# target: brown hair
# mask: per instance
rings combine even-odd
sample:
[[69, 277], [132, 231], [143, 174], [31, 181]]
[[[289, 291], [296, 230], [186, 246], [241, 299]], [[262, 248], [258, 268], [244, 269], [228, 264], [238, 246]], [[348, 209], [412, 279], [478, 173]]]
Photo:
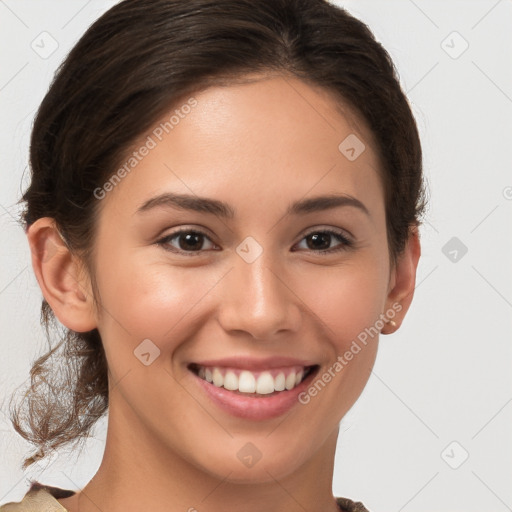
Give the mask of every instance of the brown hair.
[[[417, 225], [424, 206], [421, 148], [417, 128], [390, 56], [374, 38], [368, 27], [341, 8], [321, 0], [125, 0], [109, 10], [90, 27], [69, 54], [59, 69], [38, 111], [32, 131], [30, 150], [31, 183], [23, 197], [27, 205], [22, 218], [25, 228], [40, 217], [52, 217], [71, 251], [81, 256], [93, 277], [92, 252], [99, 202], [93, 192], [109, 179], [130, 147], [181, 98], [220, 82], [228, 83], [251, 73], [277, 72], [291, 75], [332, 92], [359, 115], [371, 129], [382, 166], [390, 256], [393, 260], [403, 251], [412, 225]], [[24, 461], [24, 469], [52, 449], [85, 438], [98, 418], [106, 412], [108, 406], [107, 363], [97, 329], [84, 333], [64, 330], [58, 344], [34, 363], [30, 373], [31, 384], [20, 403], [11, 411], [11, 419], [17, 432], [38, 447], [38, 452]], [[41, 321], [46, 325], [48, 338], [55, 319], [47, 302], [43, 300]], [[54, 358], [61, 363], [57, 373]]]

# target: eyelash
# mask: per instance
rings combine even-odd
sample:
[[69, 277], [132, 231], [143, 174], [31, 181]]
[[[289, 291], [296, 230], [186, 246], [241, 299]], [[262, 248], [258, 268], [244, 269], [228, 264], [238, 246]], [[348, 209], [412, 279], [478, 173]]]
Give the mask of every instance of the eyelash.
[[[322, 255], [328, 255], [342, 251], [348, 250], [354, 248], [354, 243], [350, 240], [341, 232], [330, 229], [323, 230], [313, 230], [303, 236], [299, 243], [309, 236], [315, 234], [327, 234], [333, 236], [337, 241], [341, 242], [340, 245], [330, 249], [320, 250], [317, 251], [309, 249], [309, 252], [311, 252]], [[201, 235], [211, 241], [208, 235], [202, 231], [188, 228], [183, 228], [165, 236], [157, 241], [156, 244], [160, 245], [164, 250], [175, 253], [182, 254], [188, 256], [195, 256], [204, 252], [203, 250], [195, 251], [185, 251], [174, 247], [171, 249], [168, 242], [182, 234], [192, 234]]]
[[300, 242], [309, 236], [315, 234], [325, 234], [330, 235], [335, 238], [338, 242], [342, 242], [339, 245], [333, 248], [324, 250], [319, 250], [317, 251], [309, 249], [310, 252], [316, 253], [322, 255], [328, 255], [339, 252], [348, 250], [354, 248], [354, 244], [343, 232], [331, 229], [317, 230], [319, 229], [308, 232], [304, 235]]

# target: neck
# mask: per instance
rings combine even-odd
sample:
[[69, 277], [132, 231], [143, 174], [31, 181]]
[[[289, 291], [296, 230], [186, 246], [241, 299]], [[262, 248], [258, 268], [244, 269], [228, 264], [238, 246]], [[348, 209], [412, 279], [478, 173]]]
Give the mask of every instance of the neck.
[[58, 501], [71, 512], [97, 512], [102, 509], [117, 512], [138, 509], [172, 512], [203, 512], [222, 512], [226, 510], [243, 510], [247, 512], [255, 512], [263, 510], [270, 512], [301, 512], [305, 511], [330, 512], [339, 511], [332, 494], [332, 482], [335, 452], [338, 430], [334, 431], [311, 459], [284, 476], [266, 470], [266, 478], [258, 483], [234, 482], [230, 475], [214, 475], [184, 459], [168, 447], [162, 446], [157, 436], [134, 427], [133, 418], [120, 415], [109, 415], [106, 446], [102, 462], [95, 476], [82, 491], [70, 498]]

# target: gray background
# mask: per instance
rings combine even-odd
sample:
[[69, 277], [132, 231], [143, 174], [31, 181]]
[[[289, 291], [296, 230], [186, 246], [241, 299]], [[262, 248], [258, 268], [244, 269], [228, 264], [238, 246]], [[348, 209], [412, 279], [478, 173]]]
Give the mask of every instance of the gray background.
[[[512, 252], [512, 139], [512, 1], [355, 0], [338, 2], [367, 23], [393, 57], [416, 117], [423, 141], [425, 170], [430, 190], [430, 207], [421, 233], [423, 244], [415, 301], [402, 327], [395, 335], [382, 337], [375, 370], [360, 400], [342, 421], [333, 484], [334, 493], [363, 501], [371, 511], [512, 511], [512, 375], [511, 368]], [[40, 292], [30, 266], [29, 252], [23, 231], [16, 222], [20, 192], [26, 182], [27, 146], [33, 116], [59, 63], [91, 22], [115, 2], [102, 0], [0, 0], [0, 149], [0, 241], [0, 503], [20, 499], [27, 489], [29, 477], [66, 488], [79, 489], [93, 476], [101, 460], [106, 421], [100, 422], [80, 455], [66, 452], [23, 473], [19, 464], [31, 448], [14, 432], [5, 414], [8, 395], [27, 379], [31, 362], [44, 351], [45, 340], [39, 322]]]

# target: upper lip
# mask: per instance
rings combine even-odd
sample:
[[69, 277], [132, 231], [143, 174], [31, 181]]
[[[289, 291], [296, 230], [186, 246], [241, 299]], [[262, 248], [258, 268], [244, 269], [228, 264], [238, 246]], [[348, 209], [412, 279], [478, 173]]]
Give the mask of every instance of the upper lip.
[[199, 361], [195, 361], [191, 364], [206, 367], [229, 367], [252, 371], [265, 370], [293, 366], [301, 366], [306, 367], [318, 364], [310, 360], [305, 360], [288, 357], [273, 357], [261, 358], [239, 357], [228, 357], [226, 358], [205, 360]]

